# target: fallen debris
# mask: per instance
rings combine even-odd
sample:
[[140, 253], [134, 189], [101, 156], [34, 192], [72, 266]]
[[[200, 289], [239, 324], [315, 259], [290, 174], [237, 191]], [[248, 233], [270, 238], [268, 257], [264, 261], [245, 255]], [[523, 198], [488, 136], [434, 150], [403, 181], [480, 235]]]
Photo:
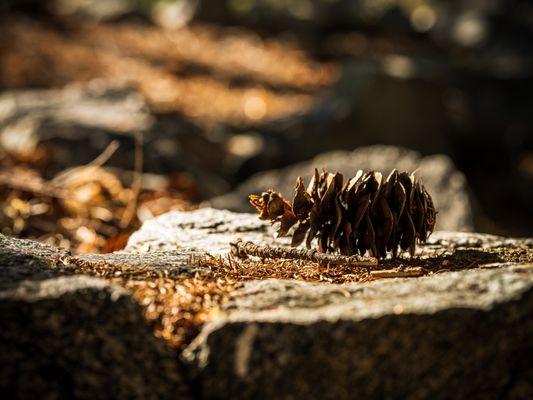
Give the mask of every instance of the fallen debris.
[[126, 185], [115, 170], [107, 169], [103, 166], [111, 150], [116, 149], [116, 143], [112, 142], [99, 158], [88, 164], [61, 171], [52, 179], [46, 179], [43, 175], [46, 169], [31, 166], [12, 165], [11, 160], [8, 156], [0, 159], [0, 231], [5, 234], [33, 239], [80, 253], [90, 253], [111, 252], [124, 248], [130, 234], [140, 227], [145, 218], [151, 218], [173, 209], [184, 210], [195, 208], [187, 193], [171, 189], [157, 190], [142, 188], [140, 171], [134, 175], [135, 184], [131, 189]]
[[424, 275], [425, 273], [424, 269], [420, 267], [410, 267], [405, 269], [397, 268], [399, 269], [379, 270], [370, 272], [370, 276], [373, 278], [397, 278], [418, 277]]
[[294, 259], [311, 261], [323, 265], [345, 265], [355, 267], [373, 267], [377, 266], [378, 262], [376, 258], [365, 258], [357, 255], [347, 256], [323, 253], [319, 251], [302, 248], [273, 247], [266, 245], [257, 245], [251, 242], [244, 242], [240, 240], [230, 243], [232, 254], [240, 258], [245, 258], [249, 255], [265, 258], [278, 259]]

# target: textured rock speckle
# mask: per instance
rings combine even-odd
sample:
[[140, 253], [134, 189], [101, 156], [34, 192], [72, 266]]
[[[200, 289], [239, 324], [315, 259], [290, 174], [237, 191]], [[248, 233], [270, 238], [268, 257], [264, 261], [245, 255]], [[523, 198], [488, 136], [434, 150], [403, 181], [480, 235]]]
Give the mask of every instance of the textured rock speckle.
[[0, 235], [0, 312], [2, 316], [0, 323], [0, 391], [2, 398], [78, 398], [85, 399], [103, 398], [188, 398], [189, 387], [183, 379], [175, 355], [167, 349], [163, 341], [156, 338], [144, 319], [139, 305], [123, 287], [110, 285], [103, 280], [86, 276], [59, 276], [72, 273], [73, 257], [66, 252], [28, 240], [11, 239]]
[[532, 371], [533, 346], [528, 339], [533, 328], [530, 316], [533, 311], [533, 265], [492, 270], [477, 270], [456, 272], [415, 279], [402, 279], [364, 284], [337, 285], [287, 282], [274, 280], [246, 283], [227, 306], [229, 316], [212, 322], [184, 353], [185, 359], [197, 365], [202, 394], [206, 398], [279, 398], [355, 398], [502, 398], [514, 391], [533, 394], [533, 388], [528, 381]]
[[476, 233], [436, 231], [419, 249], [414, 261], [429, 264], [424, 277], [344, 284], [277, 279], [243, 280], [228, 294], [229, 298], [179, 357], [167, 350], [162, 341], [154, 337], [138, 306], [126, 290], [87, 276], [60, 276], [84, 269], [123, 271], [125, 275], [152, 276], [178, 280], [199, 276], [209, 280], [213, 271], [197, 261], [203, 257], [226, 257], [230, 242], [238, 238], [261, 244], [287, 245], [287, 239], [274, 239], [272, 228], [252, 214], [241, 214], [207, 208], [189, 212], [171, 212], [148, 222], [132, 236], [125, 251], [107, 255], [75, 255], [37, 243], [0, 236], [0, 310], [3, 316], [0, 325], [0, 392], [18, 393], [21, 397], [34, 397], [43, 393], [56, 397], [96, 398], [103, 389], [114, 398], [187, 398], [191, 386], [197, 398], [356, 398], [533, 398], [533, 345], [530, 339], [533, 332], [533, 287], [532, 240], [507, 238]]

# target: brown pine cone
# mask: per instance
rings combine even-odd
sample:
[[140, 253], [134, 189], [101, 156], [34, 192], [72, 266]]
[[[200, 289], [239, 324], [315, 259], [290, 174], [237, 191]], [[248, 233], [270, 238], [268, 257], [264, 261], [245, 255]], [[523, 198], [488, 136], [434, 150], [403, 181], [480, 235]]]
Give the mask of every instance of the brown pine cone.
[[372, 171], [365, 173], [360, 170], [355, 176], [343, 183], [343, 175], [338, 173], [318, 172], [315, 168], [314, 175], [306, 190], [301, 177], [296, 182], [295, 195], [291, 205], [281, 195], [271, 190], [259, 195], [250, 195], [250, 202], [260, 213], [261, 219], [279, 223], [278, 236], [285, 236], [294, 225], [298, 224], [292, 234], [292, 246], [298, 246], [305, 240], [309, 249], [314, 238], [318, 238], [318, 249], [323, 252], [339, 252], [344, 255], [364, 254], [368, 250], [371, 256], [384, 259], [389, 251], [396, 258], [399, 248], [414, 255], [416, 242], [425, 242], [434, 229], [436, 213], [431, 197], [424, 187], [414, 175], [394, 170], [383, 183], [381, 173]]

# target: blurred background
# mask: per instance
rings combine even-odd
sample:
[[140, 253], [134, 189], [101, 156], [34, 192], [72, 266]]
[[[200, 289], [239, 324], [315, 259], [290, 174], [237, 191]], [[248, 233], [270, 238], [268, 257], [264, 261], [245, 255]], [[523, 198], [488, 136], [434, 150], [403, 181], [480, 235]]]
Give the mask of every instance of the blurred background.
[[105, 252], [123, 248], [130, 233], [147, 219], [170, 210], [187, 210], [206, 204], [246, 212], [246, 195], [253, 191], [282, 187], [287, 194], [297, 173], [324, 166], [354, 175], [357, 168], [419, 168], [425, 183], [436, 194], [442, 229], [472, 230], [514, 236], [530, 236], [533, 217], [533, 2], [521, 0], [6, 0], [0, 1], [0, 229], [4, 234], [33, 238], [81, 252]]

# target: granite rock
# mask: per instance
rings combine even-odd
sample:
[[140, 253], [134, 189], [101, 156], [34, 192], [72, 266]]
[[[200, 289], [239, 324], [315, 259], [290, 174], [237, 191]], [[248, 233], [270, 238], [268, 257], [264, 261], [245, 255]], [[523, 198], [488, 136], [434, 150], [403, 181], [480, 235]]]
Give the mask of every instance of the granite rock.
[[[224, 306], [225, 314], [206, 325], [199, 336], [181, 355], [192, 371], [193, 385], [201, 398], [446, 398], [526, 398], [533, 394], [533, 386], [529, 383], [533, 373], [533, 347], [527, 339], [533, 331], [529, 316], [533, 310], [533, 264], [506, 262], [490, 255], [475, 269], [445, 272], [414, 279], [388, 279], [371, 283], [333, 284], [269, 279], [243, 283]], [[258, 220], [256, 215], [204, 208], [191, 212], [171, 212], [148, 222], [131, 237], [126, 251], [148, 252], [155, 251], [197, 252], [216, 256], [227, 254], [229, 242], [238, 238], [255, 242], [285, 245], [286, 241], [273, 238], [273, 231], [269, 224]], [[533, 245], [532, 239], [515, 239], [477, 233], [436, 231], [418, 251], [419, 255], [443, 254], [481, 258], [488, 251], [525, 249], [529, 252]]]
[[[417, 278], [380, 280], [366, 283], [336, 284], [269, 279], [240, 283], [214, 317], [179, 357], [167, 350], [162, 342], [154, 337], [143, 318], [138, 304], [122, 289], [87, 276], [62, 276], [85, 264], [161, 274], [171, 278], [211, 273], [195, 263], [196, 257], [226, 255], [231, 241], [240, 238], [262, 244], [288, 245], [286, 239], [274, 239], [272, 226], [253, 215], [206, 208], [188, 212], [171, 212], [145, 223], [130, 239], [126, 250], [108, 255], [75, 255], [34, 242], [0, 237], [0, 309], [3, 317], [0, 326], [0, 392], [27, 397], [45, 394], [51, 397], [181, 398], [193, 393], [195, 398], [496, 398], [531, 398], [533, 394], [533, 346], [529, 339], [533, 333], [533, 288], [532, 239], [515, 239], [477, 233], [436, 231], [426, 244], [419, 246], [417, 256], [450, 255], [448, 260], [486, 255], [475, 269], [456, 270], [451, 263], [442, 271]], [[515, 254], [512, 263], [497, 255]]]
[[189, 398], [189, 387], [185, 382], [180, 364], [162, 340], [155, 337], [144, 319], [139, 304], [121, 287], [108, 285], [104, 280], [86, 276], [58, 276], [69, 273], [69, 263], [75, 259], [67, 253], [32, 241], [10, 239], [0, 235], [0, 312], [2, 316], [0, 323], [0, 397], [5, 398], [80, 398], [84, 399], [107, 398]]
[[237, 292], [227, 306], [228, 315], [207, 325], [199, 337], [184, 353], [184, 358], [198, 368], [197, 380], [202, 398], [388, 398], [527, 398], [533, 394], [531, 379], [533, 375], [533, 346], [529, 338], [533, 331], [533, 264], [496, 269], [454, 272], [416, 279], [400, 279], [362, 284], [337, 285], [273, 280], [249, 282]]
[[25, 280], [33, 280], [35, 281], [48, 279], [59, 275], [61, 266], [64, 265], [64, 260], [70, 255], [67, 251], [42, 244], [34, 241], [14, 239], [0, 234], [0, 290], [11, 288], [16, 285]]
[[206, 253], [213, 255], [227, 254], [230, 249], [230, 242], [239, 238], [265, 244], [288, 243], [286, 238], [275, 239], [273, 229], [267, 222], [259, 220], [256, 214], [237, 213], [225, 210], [219, 210], [211, 208], [202, 208], [188, 212], [174, 211], [162, 215], [144, 223], [141, 228], [130, 236], [126, 251], [148, 252], [166, 250], [175, 250], [199, 254]]
[[194, 123], [178, 116], [163, 116], [155, 114], [145, 99], [135, 88], [122, 84], [113, 84], [104, 80], [94, 80], [87, 84], [72, 84], [60, 89], [31, 89], [6, 91], [0, 94], [0, 146], [13, 154], [32, 154], [39, 146], [47, 148], [55, 171], [92, 162], [114, 139], [121, 145], [105, 165], [130, 170], [134, 167], [135, 132], [142, 132], [144, 156], [143, 168], [144, 172], [169, 174], [184, 170], [193, 175], [199, 183], [200, 195], [207, 197], [222, 193], [227, 185], [219, 176], [223, 156], [219, 145], [208, 140]]

